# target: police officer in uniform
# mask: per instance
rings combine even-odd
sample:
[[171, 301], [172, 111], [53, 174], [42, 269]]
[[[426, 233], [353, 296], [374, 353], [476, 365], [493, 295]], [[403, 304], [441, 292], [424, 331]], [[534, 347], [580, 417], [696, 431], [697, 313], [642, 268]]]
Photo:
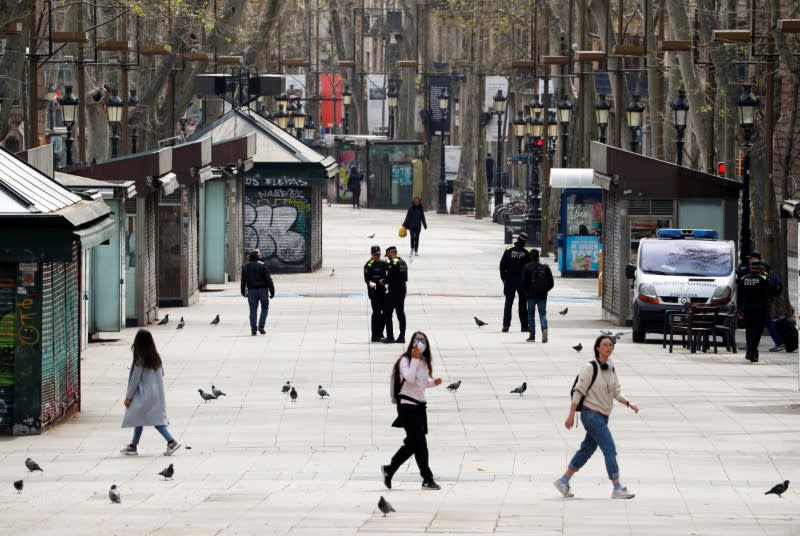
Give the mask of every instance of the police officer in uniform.
[[522, 292], [520, 285], [521, 276], [524, 266], [531, 261], [530, 251], [525, 247], [528, 235], [523, 232], [518, 235], [517, 240], [513, 245], [508, 247], [501, 258], [499, 267], [501, 280], [503, 280], [505, 300], [502, 328], [502, 332], [508, 332], [510, 327], [513, 303], [516, 295], [518, 299], [518, 312], [522, 332], [528, 332], [527, 298]]
[[380, 246], [374, 244], [371, 248], [371, 258], [364, 264], [364, 280], [368, 287], [368, 296], [370, 300], [372, 310], [371, 321], [371, 342], [379, 342], [382, 340], [384, 325], [384, 311], [386, 291], [386, 264], [380, 257], [381, 251]]
[[745, 358], [752, 362], [759, 362], [759, 356], [758, 347], [769, 312], [769, 298], [777, 294], [776, 289], [770, 281], [759, 255], [758, 257], [750, 256], [749, 261], [749, 271], [739, 277], [737, 292], [737, 317], [744, 320], [746, 339], [746, 353]]
[[[386, 280], [388, 287], [385, 304], [384, 315], [386, 327], [386, 337], [380, 342], [389, 343], [405, 343], [406, 318], [404, 311], [404, 303], [406, 295], [406, 285], [408, 278], [408, 266], [402, 259], [397, 256], [397, 249], [394, 245], [386, 249]], [[395, 310], [399, 324], [399, 334], [397, 339], [393, 339], [393, 314]]]

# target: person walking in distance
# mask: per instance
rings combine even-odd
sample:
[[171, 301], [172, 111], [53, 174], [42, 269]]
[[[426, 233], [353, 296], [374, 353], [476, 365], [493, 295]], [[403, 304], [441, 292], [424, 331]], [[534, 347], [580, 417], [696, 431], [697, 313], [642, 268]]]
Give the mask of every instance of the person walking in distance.
[[403, 227], [407, 228], [409, 232], [411, 246], [410, 255], [418, 256], [419, 240], [420, 234], [423, 227], [427, 230], [427, 225], [424, 212], [424, 208], [420, 197], [416, 196], [412, 199], [412, 204], [408, 210], [403, 223]]
[[362, 175], [359, 171], [357, 166], [353, 165], [350, 170], [348, 180], [348, 188], [351, 192], [352, 196], [352, 203], [353, 209], [360, 209], [360, 199], [362, 179]]
[[586, 434], [580, 448], [574, 455], [561, 478], [554, 481], [554, 485], [564, 497], [572, 497], [570, 482], [571, 477], [584, 466], [599, 446], [604, 456], [607, 474], [613, 485], [612, 499], [630, 499], [636, 496], [620, 484], [616, 447], [608, 425], [614, 399], [638, 414], [639, 407], [622, 394], [621, 388], [614, 365], [610, 358], [614, 348], [614, 341], [610, 336], [600, 335], [594, 343], [594, 360], [583, 365], [577, 378], [572, 395], [569, 412], [565, 424], [567, 429], [574, 428], [576, 412], [580, 412], [580, 419], [583, 424]]
[[548, 343], [548, 326], [546, 313], [547, 297], [549, 292], [554, 286], [554, 281], [549, 265], [540, 262], [538, 249], [530, 250], [531, 262], [525, 265], [521, 277], [521, 288], [527, 299], [527, 308], [529, 333], [528, 342], [535, 342], [535, 312], [538, 308], [543, 343]]
[[[406, 317], [404, 311], [404, 303], [406, 296], [406, 285], [408, 278], [408, 267], [404, 260], [397, 256], [397, 249], [394, 245], [386, 249], [386, 278], [387, 290], [385, 301], [384, 317], [386, 329], [386, 338], [380, 341], [386, 343], [405, 343]], [[396, 310], [399, 326], [399, 334], [396, 341], [393, 337], [393, 314]]]
[[[763, 259], [761, 253], [754, 249], [746, 258], [746, 262], [740, 265], [737, 269], [737, 285], [740, 278], [746, 275], [750, 272], [750, 263], [753, 261], [761, 261], [762, 272], [767, 274], [767, 279], [772, 285], [772, 289], [771, 297], [779, 296], [782, 290], [783, 285], [781, 280], [777, 273], [771, 269], [770, 265]], [[771, 352], [777, 352], [786, 350], [786, 345], [771, 315], [771, 305], [772, 299], [768, 299], [767, 316], [765, 320], [767, 330], [774, 343], [773, 347], [768, 350]]]
[[392, 399], [397, 408], [397, 417], [391, 427], [404, 428], [406, 435], [403, 444], [394, 455], [389, 464], [381, 467], [385, 486], [391, 490], [391, 480], [396, 471], [413, 455], [423, 480], [422, 490], [438, 490], [442, 488], [433, 480], [433, 474], [429, 466], [429, 456], [426, 437], [428, 431], [425, 389], [440, 385], [443, 379], [433, 376], [431, 351], [428, 339], [424, 332], [417, 331], [412, 336], [408, 347], [395, 364], [392, 373]]
[[134, 427], [132, 442], [120, 451], [124, 455], [138, 455], [138, 447], [144, 426], [154, 426], [167, 442], [165, 456], [172, 455], [181, 445], [173, 438], [168, 429], [165, 392], [163, 380], [164, 373], [161, 358], [157, 350], [151, 333], [145, 329], [140, 329], [135, 336], [131, 349], [133, 356], [124, 403], [125, 413], [122, 424], [123, 428]]
[[495, 162], [493, 158], [491, 153], [487, 153], [487, 156], [485, 160], [485, 165], [487, 186], [488, 190], [491, 190], [493, 186], [494, 176], [494, 170]]
[[[241, 271], [241, 296], [248, 298], [251, 335], [255, 336], [257, 328], [261, 334], [265, 334], [265, 325], [269, 308], [269, 299], [274, 298], [275, 291], [273, 281], [265, 264], [261, 259], [260, 251], [256, 249], [250, 253], [248, 262], [243, 265]], [[256, 325], [256, 317], [259, 304], [261, 305], [261, 312]]]
[[386, 291], [386, 264], [381, 258], [381, 252], [379, 244], [371, 246], [371, 257], [366, 262], [363, 269], [364, 275], [364, 280], [368, 288], [368, 295], [370, 302], [372, 311], [371, 318], [371, 342], [381, 342], [385, 323], [384, 319], [384, 315]]
[[745, 358], [754, 363], [759, 361], [759, 353], [758, 348], [763, 330], [769, 318], [769, 298], [780, 293], [774, 284], [770, 281], [769, 274], [764, 268], [760, 255], [756, 256], [751, 255], [749, 261], [749, 271], [738, 278], [736, 301], [738, 318], [743, 320], [745, 326], [746, 348]]
[[503, 254], [499, 266], [505, 299], [502, 327], [502, 332], [508, 332], [510, 327], [514, 299], [518, 296], [518, 314], [521, 326], [521, 331], [528, 332], [528, 320], [527, 299], [520, 286], [523, 269], [531, 260], [530, 251], [525, 247], [528, 236], [525, 232], [521, 232], [518, 236], [513, 246], [509, 246]]

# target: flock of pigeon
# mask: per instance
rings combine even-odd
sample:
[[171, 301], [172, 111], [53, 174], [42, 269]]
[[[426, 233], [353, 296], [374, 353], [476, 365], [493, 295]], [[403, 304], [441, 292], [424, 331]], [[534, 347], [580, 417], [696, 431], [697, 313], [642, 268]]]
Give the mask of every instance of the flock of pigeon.
[[[158, 325], [163, 326], [169, 324], [169, 314], [167, 313], [158, 323]], [[175, 329], [181, 330], [185, 327], [186, 323], [183, 317], [181, 317]], [[220, 323], [220, 317], [218, 313], [209, 325], [216, 326]]]
[[[298, 395], [296, 388], [292, 385], [290, 380], [287, 380], [283, 386], [281, 390], [282, 394], [288, 394], [292, 402], [296, 402]], [[318, 385], [317, 393], [320, 398], [323, 399], [330, 396], [329, 392], [321, 385]]]

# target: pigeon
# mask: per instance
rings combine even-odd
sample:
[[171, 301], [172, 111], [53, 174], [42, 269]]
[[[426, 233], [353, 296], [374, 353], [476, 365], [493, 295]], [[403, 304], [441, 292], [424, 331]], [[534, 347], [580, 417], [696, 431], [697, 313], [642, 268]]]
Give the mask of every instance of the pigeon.
[[117, 488], [116, 484], [112, 485], [108, 493], [109, 500], [113, 503], [117, 503], [117, 504], [121, 503], [121, 499], [120, 494]]
[[375, 233], [374, 233], [368, 236], [370, 237], [367, 237], [371, 239], [375, 237]]
[[615, 343], [619, 341], [620, 338], [626, 334], [626, 332], [619, 332], [615, 333], [611, 336]]
[[327, 396], [330, 397], [329, 393], [321, 386], [323, 385], [319, 385], [318, 388], [317, 394], [323, 399]]
[[614, 334], [610, 330], [602, 329], [601, 328], [600, 333], [603, 335], [613, 337]]
[[206, 403], [210, 400], [216, 399], [216, 396], [212, 393], [207, 393], [202, 390], [203, 389], [198, 389], [198, 391], [200, 395]]
[[481, 320], [476, 317], [474, 317], [475, 322], [478, 327], [483, 327], [481, 326], [487, 325], [487, 323]]
[[177, 329], [183, 329], [185, 325], [185, 321], [184, 320], [182, 316], [176, 328]]
[[578, 344], [572, 347], [575, 351], [580, 352], [583, 348], [582, 343], [578, 343]]
[[282, 393], [285, 394], [289, 392], [291, 387], [290, 386], [290, 381], [286, 381], [286, 382], [282, 387]]
[[212, 385], [212, 392], [215, 398], [217, 398], [221, 396], [228, 396], [224, 392], [216, 388], [215, 385]]
[[563, 316], [567, 314], [568, 312], [568, 307], [565, 307], [563, 310], [559, 311], [559, 313], [558, 314]]
[[294, 387], [291, 387], [290, 396], [293, 402], [295, 402], [298, 396], [298, 394]]
[[772, 487], [769, 491], [765, 492], [765, 495], [771, 494], [775, 494], [781, 497], [783, 493], [787, 492], [789, 485], [789, 480], [785, 480], [783, 483], [779, 483]]
[[23, 488], [23, 484], [24, 484], [23, 480], [16, 480], [18, 481], [14, 481], [13, 485], [15, 489], [16, 489], [18, 493], [22, 493], [21, 492]]
[[335, 268], [332, 268], [330, 273], [329, 276], [329, 277], [333, 277], [335, 272]]
[[211, 321], [210, 325], [216, 326], [217, 325], [220, 323], [220, 318], [218, 313], [212, 321]]
[[459, 381], [451, 383], [446, 388], [452, 392], [456, 392], [459, 389], [461, 384], [461, 380], [457, 380]]
[[165, 325], [168, 323], [169, 319], [169, 314], [166, 314], [164, 318], [157, 324], [160, 325]]
[[390, 512], [396, 512], [392, 505], [382, 496], [381, 496], [378, 502], [378, 506], [379, 510], [383, 513], [383, 518]]
[[37, 471], [42, 471], [43, 473], [43, 469], [34, 461], [30, 458], [28, 458], [24, 461], [26, 466], [30, 472]]
[[164, 477], [165, 480], [170, 479], [172, 479], [174, 472], [173, 464], [170, 464], [169, 466], [160, 472], [158, 474]]
[[527, 389], [527, 384], [528, 383], [524, 382], [522, 384], [511, 391], [509, 392], [512, 393], [518, 393], [521, 397], [523, 394]]

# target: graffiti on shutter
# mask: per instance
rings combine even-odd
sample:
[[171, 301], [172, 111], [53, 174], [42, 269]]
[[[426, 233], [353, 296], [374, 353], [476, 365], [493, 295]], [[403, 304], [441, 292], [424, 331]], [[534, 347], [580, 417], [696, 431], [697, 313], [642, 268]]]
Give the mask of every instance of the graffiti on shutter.
[[14, 375], [15, 369], [14, 352], [16, 344], [15, 309], [16, 264], [8, 264], [0, 263], [0, 433], [9, 433], [12, 427], [14, 398]]

